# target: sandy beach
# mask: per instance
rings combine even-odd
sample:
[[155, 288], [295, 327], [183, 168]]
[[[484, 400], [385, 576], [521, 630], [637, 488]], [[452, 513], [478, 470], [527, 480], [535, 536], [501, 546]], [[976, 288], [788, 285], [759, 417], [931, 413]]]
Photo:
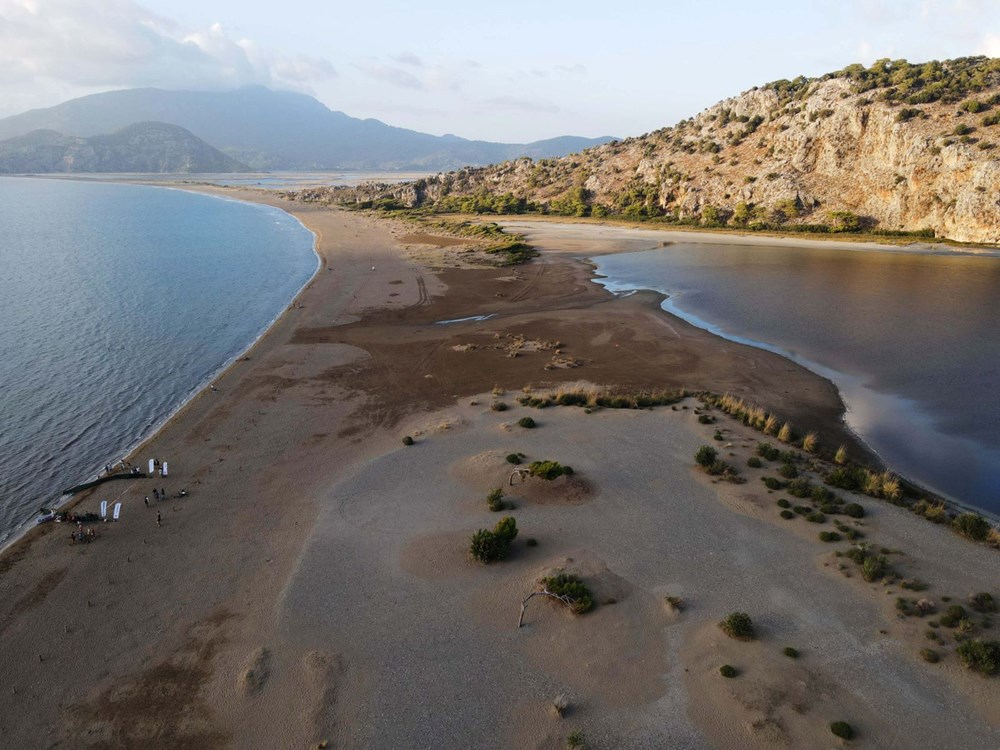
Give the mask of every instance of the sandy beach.
[[[831, 383], [776, 355], [720, 339], [662, 312], [651, 292], [616, 298], [591, 282], [581, 257], [603, 250], [581, 233], [549, 248], [525, 267], [471, 268], [463, 245], [365, 215], [289, 202], [257, 191], [204, 189], [285, 208], [316, 233], [321, 270], [264, 338], [132, 455], [137, 465], [154, 456], [171, 462], [169, 478], [122, 483], [123, 520], [101, 526], [93, 544], [70, 544], [65, 524], [35, 528], [0, 557], [0, 737], [18, 748], [560, 748], [578, 730], [591, 748], [839, 747], [829, 722], [847, 720], [858, 731], [851, 748], [1000, 747], [1000, 693], [997, 681], [968, 673], [948, 647], [940, 663], [924, 663], [926, 620], [898, 615], [899, 586], [867, 583], [817, 538], [818, 524], [784, 519], [759, 477], [775, 470], [745, 468], [760, 436], [715, 410], [712, 425], [699, 423], [695, 398], [650, 410], [531, 409], [516, 397], [571, 383], [639, 390], [683, 388], [741, 395], [860, 457], [866, 451], [842, 424], [843, 404]], [[939, 609], [981, 590], [1000, 598], [1000, 554], [885, 503], [864, 498], [866, 517], [854, 523], [905, 578], [920, 577]], [[507, 561], [484, 567], [467, 554], [470, 534], [497, 522], [484, 497], [504, 485], [520, 532]], [[541, 598], [529, 603], [523, 629], [516, 628], [519, 605], [541, 576], [558, 569], [578, 573], [595, 592], [595, 611], [579, 617]], [[572, 464], [574, 477], [510, 485], [509, 453]], [[714, 444], [748, 478], [746, 484], [716, 484], [695, 468], [692, 455], [703, 444]], [[726, 638], [715, 623], [734, 609], [750, 613], [758, 627], [758, 638], [748, 644]], [[78, 510], [94, 510], [107, 489], [75, 499]], [[996, 626], [976, 615], [976, 636], [996, 640]], [[166, 486], [169, 499], [143, 507], [154, 487]], [[570, 703], [560, 718], [551, 708], [557, 694]], [[728, 662], [740, 673], [727, 681], [717, 670]], [[666, 606], [665, 596], [683, 597], [683, 611]], [[532, 431], [516, 425], [526, 415], [538, 422]]]

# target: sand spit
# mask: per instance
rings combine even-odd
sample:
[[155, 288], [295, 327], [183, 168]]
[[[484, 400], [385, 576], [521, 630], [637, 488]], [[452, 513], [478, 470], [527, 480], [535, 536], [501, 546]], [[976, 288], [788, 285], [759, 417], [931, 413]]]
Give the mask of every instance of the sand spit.
[[[531, 410], [516, 403], [519, 388], [579, 380], [635, 388], [683, 386], [742, 394], [836, 444], [851, 440], [840, 425], [841, 402], [830, 384], [777, 356], [722, 341], [659, 312], [654, 294], [615, 299], [588, 281], [588, 270], [572, 259], [549, 253], [522, 269], [456, 268], [429, 253], [419, 262], [398, 242], [410, 229], [343, 212], [286, 203], [258, 193], [224, 190], [230, 196], [266, 201], [290, 210], [318, 234], [323, 269], [266, 337], [134, 455], [170, 459], [169, 499], [146, 511], [143, 500], [153, 483], [128, 487], [121, 523], [104, 525], [91, 545], [69, 545], [67, 529], [54, 525], [36, 530], [0, 558], [0, 733], [11, 747], [316, 748], [564, 747], [568, 732], [582, 730], [593, 748], [838, 746], [825, 725], [842, 718], [858, 728], [857, 747], [960, 746], [991, 749], [999, 744], [996, 682], [970, 677], [949, 657], [933, 666], [914, 656], [923, 629], [895, 616], [892, 594], [839, 571], [828, 546], [776, 516], [772, 499], [753, 476], [734, 499], [691, 468], [693, 452], [715, 429], [698, 423], [693, 408], [634, 411]], [[997, 555], [894, 508], [870, 503], [865, 532], [908, 556], [896, 564], [931, 583], [928, 595], [964, 594], [999, 581]], [[558, 569], [576, 572], [592, 585], [597, 607], [582, 617], [536, 597], [517, 630], [519, 604], [545, 574]], [[496, 514], [486, 508], [485, 493], [509, 479], [511, 452], [572, 464], [574, 477], [540, 488], [537, 478], [506, 488], [512, 508]], [[508, 512], [521, 528], [508, 561], [486, 567], [472, 562], [466, 551], [471, 532], [491, 526]], [[762, 635], [749, 645], [721, 639], [715, 623], [734, 608], [752, 613]], [[497, 341], [549, 341], [583, 364], [571, 370], [545, 369], [555, 351], [521, 346], [514, 358]], [[102, 497], [95, 491], [79, 497], [79, 508], [91, 511]], [[490, 314], [489, 320], [444, 326], [433, 322]], [[735, 434], [733, 452], [752, 450], [753, 437]], [[725, 660], [743, 672], [727, 681], [716, 670]], [[664, 606], [667, 595], [684, 597], [681, 613]], [[779, 651], [788, 644], [802, 651], [793, 665]], [[559, 694], [569, 703], [560, 719], [551, 707]], [[539, 425], [529, 431], [516, 423], [529, 414]]]

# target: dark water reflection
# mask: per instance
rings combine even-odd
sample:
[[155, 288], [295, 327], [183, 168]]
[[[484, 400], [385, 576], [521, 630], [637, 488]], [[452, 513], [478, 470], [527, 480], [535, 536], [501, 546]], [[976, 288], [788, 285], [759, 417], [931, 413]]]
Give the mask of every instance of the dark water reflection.
[[596, 264], [603, 283], [615, 291], [648, 287], [671, 295], [664, 307], [729, 338], [750, 342], [784, 353], [831, 378], [839, 386], [848, 406], [848, 424], [897, 470], [959, 500], [1000, 512], [1000, 401], [995, 394], [1000, 366], [1000, 308], [995, 299], [1000, 287], [1000, 258], [818, 248], [761, 247], [688, 243], [650, 251], [597, 257]]

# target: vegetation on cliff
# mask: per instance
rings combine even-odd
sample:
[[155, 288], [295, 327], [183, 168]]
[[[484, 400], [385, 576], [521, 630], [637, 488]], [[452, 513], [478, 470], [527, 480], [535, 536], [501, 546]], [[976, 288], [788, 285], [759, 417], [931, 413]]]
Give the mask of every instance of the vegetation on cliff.
[[973, 57], [914, 65], [902, 60], [880, 60], [868, 68], [857, 64], [821, 77], [775, 81], [724, 101], [685, 121], [640, 137], [613, 142], [566, 157], [535, 160], [523, 158], [483, 168], [467, 168], [401, 185], [364, 185], [357, 188], [320, 190], [299, 197], [383, 210], [416, 209], [423, 213], [502, 214], [537, 213], [568, 216], [616, 217], [627, 220], [707, 227], [828, 233], [870, 233], [893, 236], [942, 237], [969, 242], [1000, 243], [1000, 218], [995, 203], [1000, 177], [996, 146], [1000, 137], [1000, 59]]

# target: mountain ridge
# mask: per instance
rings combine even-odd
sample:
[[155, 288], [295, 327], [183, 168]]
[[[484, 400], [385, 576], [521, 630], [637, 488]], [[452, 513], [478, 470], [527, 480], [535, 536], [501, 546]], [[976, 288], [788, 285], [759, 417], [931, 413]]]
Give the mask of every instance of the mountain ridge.
[[249, 171], [248, 167], [219, 151], [179, 126], [158, 122], [143, 122], [130, 125], [113, 133], [88, 137], [68, 136], [54, 129], [40, 129], [0, 141], [0, 173], [11, 174], [40, 173], [84, 173], [107, 172], [134, 173], [175, 173], [242, 172]]
[[414, 183], [331, 191], [311, 198], [364, 205], [422, 207], [432, 210], [495, 213], [497, 208], [570, 215], [607, 216], [705, 226], [816, 232], [867, 230], [885, 234], [935, 235], [963, 242], [1000, 244], [1000, 59], [972, 57], [913, 65], [903, 60], [881, 60], [867, 68], [858, 64], [824, 76], [772, 82], [724, 100], [675, 125], [557, 159], [520, 159], [486, 167], [463, 169]]
[[88, 95], [47, 108], [33, 110], [0, 120], [0, 140], [43, 128], [84, 138], [115, 131], [137, 122], [158, 121], [179, 125], [224, 153], [259, 170], [385, 169], [434, 170], [451, 169], [470, 164], [487, 164], [527, 155], [537, 158], [561, 155], [612, 140], [609, 136], [593, 139], [568, 135], [527, 144], [505, 144], [465, 139], [457, 136], [436, 136], [390, 125], [375, 119], [359, 119], [329, 108], [312, 97], [294, 92], [273, 90], [260, 86], [250, 86], [226, 92], [172, 91], [153, 88], [129, 89]]

